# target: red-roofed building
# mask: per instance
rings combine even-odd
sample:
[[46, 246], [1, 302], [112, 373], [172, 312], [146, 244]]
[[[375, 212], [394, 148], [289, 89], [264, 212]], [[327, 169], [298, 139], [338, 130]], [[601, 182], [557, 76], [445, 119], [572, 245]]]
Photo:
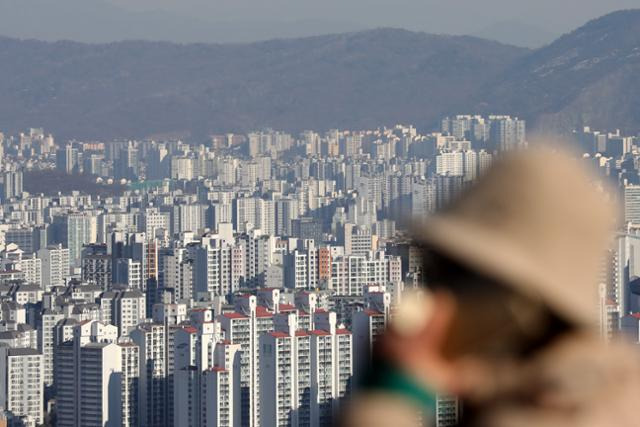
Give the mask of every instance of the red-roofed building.
[[275, 338], [290, 338], [290, 335], [284, 332], [278, 331], [272, 331], [274, 332], [269, 332], [268, 335]]
[[266, 307], [261, 306], [257, 306], [256, 309], [256, 316], [259, 317], [271, 317], [273, 316], [273, 312], [269, 311]]
[[368, 316], [381, 316], [385, 315], [383, 313], [376, 310], [368, 309], [366, 309], [362, 311], [362, 313]]
[[336, 291], [337, 295], [350, 296], [355, 296], [364, 295], [366, 286], [375, 285], [386, 285], [390, 283], [398, 283], [402, 281], [401, 272], [401, 261], [400, 257], [385, 255], [384, 251], [378, 251], [368, 255], [363, 254], [359, 255], [347, 255], [338, 257], [332, 260], [330, 287]]
[[248, 316], [246, 316], [240, 313], [234, 312], [226, 312], [228, 313], [224, 313], [221, 315], [225, 318], [232, 319], [248, 319]]
[[[197, 330], [196, 334], [187, 333], [192, 327], [186, 327], [176, 334], [173, 379], [173, 388], [175, 392], [172, 396], [174, 415], [172, 424], [181, 427], [200, 425], [229, 426], [240, 425], [240, 390], [236, 386], [236, 380], [241, 375], [239, 362], [241, 346], [221, 339], [221, 332], [218, 322], [204, 322]], [[247, 319], [231, 319], [232, 322], [245, 322]]]
[[295, 325], [290, 325], [290, 331], [276, 331], [260, 336], [260, 347], [262, 351], [260, 357], [260, 384], [261, 388], [260, 401], [261, 424], [266, 425], [299, 425], [302, 420], [310, 418], [311, 402], [308, 390], [312, 387], [309, 354], [309, 334], [295, 332]]
[[[319, 313], [320, 327], [310, 331], [300, 330], [296, 322], [296, 313], [287, 314], [281, 313], [275, 326], [284, 330], [263, 335], [260, 341], [260, 346], [262, 350], [260, 362], [261, 399], [260, 403], [262, 420], [267, 424], [286, 425], [297, 425], [299, 420], [311, 420], [310, 425], [330, 425], [340, 399], [347, 394], [352, 374], [352, 345], [350, 332], [337, 334], [335, 313]], [[310, 388], [310, 396], [306, 390]]]
[[279, 304], [279, 311], [282, 312], [295, 311], [296, 309], [297, 308], [293, 305], [289, 304]]
[[186, 332], [192, 334], [194, 334], [198, 332], [196, 328], [192, 326], [185, 326], [181, 328]]
[[260, 416], [259, 407], [257, 403], [260, 395], [259, 370], [260, 352], [259, 339], [261, 335], [273, 331], [274, 327], [274, 313], [263, 306], [258, 305], [258, 297], [251, 295], [236, 299], [236, 314], [231, 316], [227, 313], [218, 317], [227, 338], [233, 343], [241, 346], [240, 361], [241, 369], [240, 382], [242, 390], [240, 398], [242, 411], [240, 425], [255, 424]]

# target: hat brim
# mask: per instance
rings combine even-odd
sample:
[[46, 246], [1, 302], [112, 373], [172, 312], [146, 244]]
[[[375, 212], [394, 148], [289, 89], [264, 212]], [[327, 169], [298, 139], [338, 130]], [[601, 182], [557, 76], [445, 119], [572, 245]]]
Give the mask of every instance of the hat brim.
[[[466, 221], [456, 219], [454, 215], [442, 216], [435, 215], [419, 225], [415, 223], [414, 234], [417, 241], [480, 273], [499, 281], [503, 285], [510, 287], [534, 298], [544, 301], [555, 314], [574, 324], [583, 325], [593, 324], [596, 318], [594, 305], [589, 304], [590, 299], [572, 295], [573, 286], [569, 286], [560, 279], [548, 273], [548, 268], [535, 262], [531, 257], [524, 254], [519, 247], [493, 232], [470, 224]], [[594, 289], [594, 304], [596, 294]]]

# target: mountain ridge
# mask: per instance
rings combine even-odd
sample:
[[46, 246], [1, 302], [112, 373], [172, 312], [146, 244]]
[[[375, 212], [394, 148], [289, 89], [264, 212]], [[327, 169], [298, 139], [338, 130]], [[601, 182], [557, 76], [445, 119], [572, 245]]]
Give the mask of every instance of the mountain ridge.
[[368, 31], [293, 39], [281, 39], [245, 44], [183, 44], [137, 41], [92, 45], [75, 42], [22, 41], [10, 38], [0, 39], [0, 62], [6, 65], [0, 71], [0, 128], [11, 132], [30, 126], [42, 126], [65, 138], [142, 137], [156, 133], [185, 132], [201, 136], [214, 132], [243, 131], [264, 127], [271, 127], [294, 131], [310, 128], [327, 129], [333, 127], [370, 127], [402, 121], [433, 123], [443, 111], [461, 103], [478, 85], [527, 50], [467, 36], [444, 36], [393, 29], [377, 29]]
[[640, 132], [640, 84], [635, 77], [640, 70], [640, 10], [625, 10], [600, 17], [538, 49], [530, 50], [470, 36], [441, 35], [390, 28], [298, 38], [279, 38], [260, 42], [219, 44], [130, 41], [94, 44], [67, 41], [47, 42], [0, 37], [0, 121], [0, 129], [13, 133], [28, 127], [42, 126], [63, 138], [95, 139], [136, 138], [159, 134], [179, 134], [201, 139], [212, 133], [242, 132], [269, 127], [295, 132], [306, 129], [365, 128], [409, 122], [426, 129], [436, 125], [443, 115], [460, 113], [508, 113], [528, 119], [532, 127], [566, 132], [583, 125]]
[[[640, 93], [640, 85], [633, 77], [640, 69], [640, 10], [632, 9], [612, 13], [590, 21], [583, 26], [562, 36], [552, 43], [518, 59], [500, 75], [484, 91], [480, 104], [490, 104], [493, 109], [506, 110], [529, 118], [535, 127], [565, 132], [582, 124], [603, 128], [619, 128], [636, 132], [640, 130], [640, 103], [634, 100]], [[491, 103], [488, 99], [497, 100]]]

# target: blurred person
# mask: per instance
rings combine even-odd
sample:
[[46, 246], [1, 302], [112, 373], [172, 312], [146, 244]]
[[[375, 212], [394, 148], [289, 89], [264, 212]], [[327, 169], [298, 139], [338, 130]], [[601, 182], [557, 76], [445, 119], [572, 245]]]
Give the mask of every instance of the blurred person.
[[506, 155], [469, 191], [447, 209], [429, 218], [416, 231], [416, 243], [423, 247], [425, 282], [429, 291], [425, 298], [407, 298], [397, 309], [388, 332], [380, 339], [372, 370], [342, 416], [343, 426], [435, 426], [436, 395], [457, 395], [463, 404], [460, 425], [484, 427], [570, 427], [639, 426], [634, 397], [640, 395], [640, 362], [631, 346], [616, 342], [605, 343], [594, 324], [598, 316], [597, 280], [616, 214], [579, 164], [564, 154], [543, 148]]

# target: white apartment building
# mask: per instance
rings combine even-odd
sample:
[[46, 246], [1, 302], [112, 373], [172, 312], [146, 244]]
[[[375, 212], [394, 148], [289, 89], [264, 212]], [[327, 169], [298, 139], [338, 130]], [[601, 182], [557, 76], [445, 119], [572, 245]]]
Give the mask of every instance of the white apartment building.
[[28, 348], [37, 349], [38, 334], [37, 330], [33, 329], [29, 324], [20, 324], [16, 325], [11, 325], [9, 330], [6, 325], [3, 325], [0, 332], [0, 346], [5, 345], [9, 346], [11, 348]]
[[490, 168], [493, 162], [493, 155], [485, 150], [480, 150], [478, 153], [478, 172], [479, 176], [484, 175]]
[[244, 265], [245, 269], [243, 275], [245, 286], [254, 287], [260, 287], [264, 285], [266, 272], [272, 264], [276, 238], [273, 236], [264, 235], [260, 230], [252, 230], [254, 231], [240, 237], [238, 243], [244, 253]]
[[207, 295], [210, 297], [230, 294], [239, 288], [241, 279], [239, 266], [233, 264], [238, 261], [243, 252], [240, 248], [234, 247], [221, 238], [203, 238], [202, 245], [195, 248], [194, 271], [195, 269], [194, 296], [199, 295]]
[[336, 314], [319, 311], [314, 314], [316, 330], [306, 331], [300, 328], [297, 314], [293, 312], [278, 314], [275, 319], [275, 331], [263, 334], [260, 339], [261, 354], [260, 365], [261, 389], [261, 421], [263, 426], [279, 426], [300, 425], [319, 426], [330, 425], [339, 408], [340, 400], [349, 390], [352, 371], [352, 349], [351, 332], [336, 327]]
[[146, 236], [153, 238], [159, 238], [163, 243], [168, 244], [170, 228], [170, 214], [167, 212], [161, 212], [156, 208], [147, 208], [141, 216], [142, 217], [138, 227], [138, 232], [144, 232]]
[[43, 367], [43, 380], [45, 388], [53, 385], [54, 379], [54, 363], [55, 333], [55, 327], [58, 322], [64, 319], [64, 315], [62, 313], [54, 312], [50, 310], [45, 310], [41, 316], [41, 321], [38, 348], [43, 357], [42, 361]]
[[66, 231], [66, 240], [69, 251], [69, 258], [72, 265], [78, 266], [80, 260], [82, 248], [84, 244], [95, 243], [97, 239], [97, 216], [87, 212], [81, 212], [77, 213], [69, 213], [63, 220], [64, 224], [62, 232]]
[[104, 254], [90, 254], [82, 257], [81, 263], [82, 271], [82, 278], [84, 281], [91, 282], [95, 284], [105, 291], [110, 287], [112, 279], [112, 260], [110, 255]]
[[465, 157], [463, 152], [457, 151], [452, 152], [443, 152], [436, 156], [436, 173], [440, 175], [463, 176], [465, 171], [464, 164]]
[[526, 147], [526, 122], [516, 117], [506, 116], [489, 116], [491, 138], [496, 148], [504, 151], [522, 148]]
[[348, 223], [344, 225], [344, 241], [345, 255], [365, 256], [371, 251], [376, 249], [377, 243], [377, 236], [373, 235], [371, 228], [367, 227], [358, 226]]
[[43, 397], [43, 375], [42, 356], [39, 351], [31, 348], [10, 348], [3, 344], [0, 348], [0, 404], [5, 410], [10, 411], [15, 417], [24, 417], [25, 424], [42, 424], [44, 420], [43, 415], [44, 402]]
[[460, 402], [456, 397], [452, 396], [438, 395], [436, 401], [436, 427], [454, 427], [458, 426], [462, 409]]
[[194, 326], [185, 326], [175, 332], [175, 360], [173, 404], [174, 410], [174, 425], [187, 427], [194, 425], [215, 427], [240, 425], [240, 345], [221, 340], [222, 334], [219, 322], [209, 320], [211, 312], [207, 312], [198, 319], [193, 318]]
[[389, 321], [391, 298], [387, 292], [378, 290], [371, 292], [368, 289], [365, 298], [368, 306], [364, 310], [354, 312], [352, 316], [353, 350], [354, 360], [353, 364], [354, 370], [354, 381], [359, 381], [370, 367], [373, 351], [373, 347], [376, 341], [384, 332]]
[[79, 378], [75, 378], [79, 389], [77, 399], [79, 410], [75, 425], [80, 426], [95, 425], [116, 426], [122, 424], [122, 386], [121, 382], [122, 368], [122, 361], [121, 348], [117, 344], [102, 342], [92, 342], [84, 345], [80, 348], [78, 362]]
[[309, 425], [310, 421], [311, 392], [310, 340], [309, 333], [303, 331], [297, 332], [293, 329], [287, 332], [281, 331], [275, 331], [263, 334], [260, 339], [261, 358], [259, 371], [261, 380], [260, 407], [261, 426], [272, 426]]
[[195, 177], [194, 170], [194, 158], [172, 156], [170, 164], [170, 175], [172, 179], [181, 180], [190, 180]]
[[626, 185], [624, 188], [624, 218], [625, 222], [630, 222], [634, 224], [640, 224], [640, 185]]
[[140, 349], [139, 361], [140, 365], [140, 390], [138, 403], [140, 416], [140, 425], [146, 427], [157, 427], [164, 426], [166, 422], [169, 403], [167, 390], [168, 386], [167, 347], [168, 349], [167, 330], [163, 324], [145, 323], [139, 325], [129, 334], [132, 340]]
[[181, 204], [173, 207], [172, 216], [172, 233], [175, 234], [190, 231], [197, 233], [201, 232], [205, 226], [205, 216], [206, 206], [199, 204]]
[[21, 259], [18, 264], [18, 268], [24, 273], [24, 277], [26, 282], [38, 285], [40, 287], [42, 287], [42, 260], [36, 257], [36, 253], [29, 255], [22, 255]]
[[140, 418], [138, 401], [139, 393], [139, 379], [140, 375], [139, 354], [139, 347], [130, 341], [118, 342], [121, 354], [121, 369], [122, 373], [121, 386], [121, 396], [122, 411], [121, 426], [127, 426], [136, 427], [140, 425]]
[[78, 427], [88, 425], [116, 426], [123, 425], [123, 418], [130, 418], [129, 414], [123, 414], [123, 401], [132, 402], [134, 390], [125, 386], [129, 396], [123, 396], [123, 384], [130, 384], [129, 379], [123, 371], [122, 347], [115, 343], [117, 339], [117, 328], [112, 325], [103, 324], [97, 321], [84, 321], [70, 326], [73, 337], [60, 343], [55, 349], [55, 378], [58, 425]]
[[54, 286], [64, 286], [65, 282], [65, 278], [69, 275], [70, 263], [70, 254], [69, 249], [61, 247], [63, 245], [58, 245], [56, 246], [50, 246], [38, 251], [38, 258], [40, 258], [42, 262], [42, 286], [44, 291], [49, 291]]
[[[202, 398], [205, 403], [204, 414], [200, 425], [208, 427], [232, 427], [240, 424], [240, 414], [239, 407], [240, 397], [239, 382], [235, 381], [234, 366], [215, 366], [204, 372]], [[239, 376], [239, 365], [236, 370]]]
[[351, 391], [351, 380], [353, 373], [353, 350], [352, 335], [349, 330], [337, 328], [336, 314], [321, 311], [314, 314], [315, 329], [311, 331], [311, 414], [311, 426], [319, 426], [330, 425], [337, 415], [342, 399]]
[[136, 261], [130, 258], [118, 258], [115, 263], [114, 268], [116, 272], [115, 283], [127, 286], [133, 289], [143, 289], [146, 284], [143, 280], [143, 267], [141, 261]]
[[105, 292], [100, 296], [101, 307], [109, 313], [105, 313], [105, 320], [118, 327], [120, 337], [127, 334], [146, 318], [146, 296], [138, 289], [128, 289], [126, 290], [113, 290]]
[[256, 296], [250, 295], [236, 299], [236, 311], [221, 314], [218, 319], [225, 333], [225, 338], [234, 344], [239, 344], [241, 350], [240, 367], [240, 397], [241, 425], [260, 426], [260, 403], [259, 399], [260, 393], [259, 363], [260, 357], [259, 340], [260, 334], [273, 331], [273, 314], [263, 306], [258, 306]]
[[402, 281], [401, 264], [401, 258], [396, 256], [385, 255], [384, 251], [378, 251], [366, 256], [339, 256], [332, 260], [331, 270], [330, 289], [334, 290], [337, 295], [351, 296], [362, 295], [366, 285], [385, 285], [389, 283], [397, 283]]
[[316, 247], [314, 240], [309, 239], [301, 242], [301, 248], [294, 249], [284, 256], [284, 268], [285, 270], [284, 285], [289, 288], [297, 290], [312, 290], [318, 288], [319, 278], [319, 248]]
[[164, 257], [164, 287], [173, 289], [176, 301], [183, 300], [189, 300], [192, 298], [193, 278], [193, 260], [189, 259], [186, 248], [174, 248], [173, 253]]

